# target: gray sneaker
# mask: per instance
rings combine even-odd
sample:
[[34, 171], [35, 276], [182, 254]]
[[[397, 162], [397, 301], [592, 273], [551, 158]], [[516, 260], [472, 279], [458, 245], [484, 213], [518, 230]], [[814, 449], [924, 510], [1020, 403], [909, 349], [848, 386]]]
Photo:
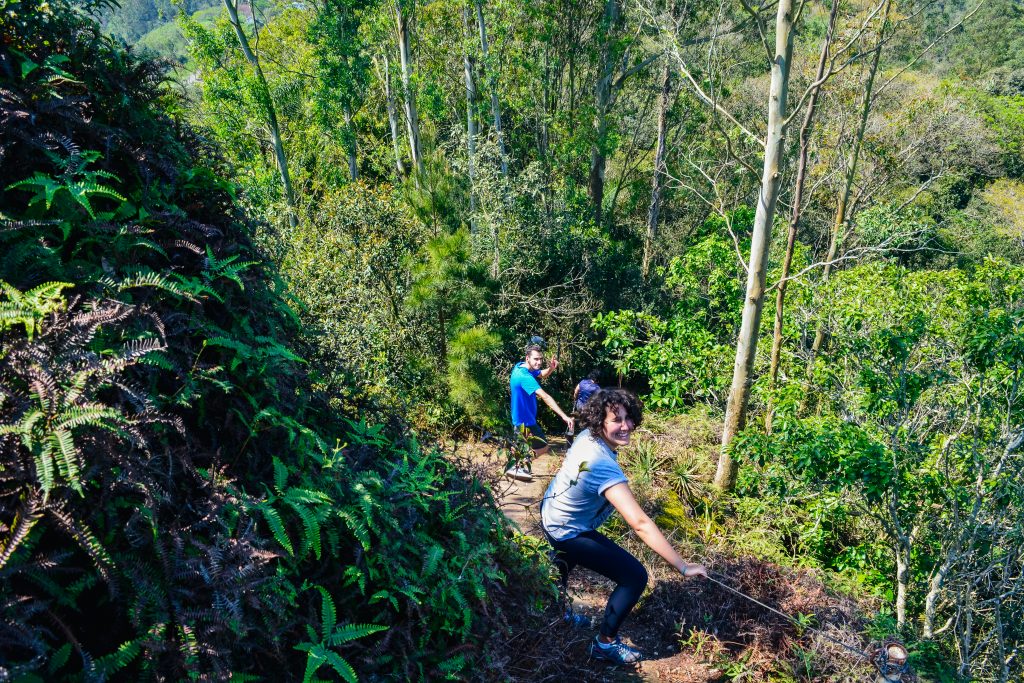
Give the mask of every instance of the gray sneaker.
[[592, 658], [604, 660], [619, 664], [632, 664], [638, 662], [642, 659], [642, 654], [637, 650], [623, 643], [620, 638], [616, 638], [612, 643], [602, 643], [596, 635], [589, 647], [589, 653]]
[[532, 482], [534, 478], [531, 472], [524, 468], [518, 466], [514, 466], [505, 471], [505, 476], [511, 479], [524, 482]]

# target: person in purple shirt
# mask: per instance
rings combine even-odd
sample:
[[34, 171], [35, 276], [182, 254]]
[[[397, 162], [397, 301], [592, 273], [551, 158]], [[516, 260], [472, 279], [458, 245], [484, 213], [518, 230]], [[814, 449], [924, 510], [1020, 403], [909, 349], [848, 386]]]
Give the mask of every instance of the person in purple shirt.
[[590, 397], [600, 390], [598, 382], [600, 378], [600, 370], [594, 369], [589, 372], [585, 378], [578, 383], [573, 396], [575, 413], [580, 413]]
[[[525, 358], [514, 366], [510, 378], [511, 400], [511, 417], [513, 426], [517, 434], [526, 444], [528, 453], [532, 451], [532, 457], [542, 456], [549, 452], [550, 448], [543, 431], [537, 423], [537, 399], [544, 401], [559, 417], [565, 421], [569, 432], [573, 430], [574, 420], [561, 409], [553, 398], [541, 388], [539, 380], [549, 377], [558, 366], [557, 358], [553, 357], [545, 369], [540, 369], [544, 363], [544, 350], [543, 339], [533, 336], [525, 351]], [[533, 476], [530, 467], [531, 456], [529, 455], [512, 464], [505, 476], [522, 481], [533, 481]]]

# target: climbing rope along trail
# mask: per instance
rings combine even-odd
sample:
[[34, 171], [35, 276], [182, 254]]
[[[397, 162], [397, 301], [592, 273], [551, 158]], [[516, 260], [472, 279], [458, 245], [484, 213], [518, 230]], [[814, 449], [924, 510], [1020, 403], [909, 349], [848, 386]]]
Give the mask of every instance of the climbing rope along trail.
[[[785, 619], [801, 629], [815, 633], [824, 639], [845, 649], [872, 663], [878, 670], [881, 675], [888, 680], [899, 680], [899, 675], [906, 671], [906, 648], [900, 643], [891, 640], [886, 647], [878, 648], [874, 654], [848, 644], [828, 635], [820, 629], [812, 627], [785, 613], [764, 603], [749, 595], [715, 578], [710, 574], [715, 574], [723, 579], [728, 579], [724, 575], [709, 571], [707, 579], [713, 583], [736, 595], [745, 599]], [[892, 679], [893, 674], [898, 677]], [[891, 651], [894, 647], [899, 649]]]

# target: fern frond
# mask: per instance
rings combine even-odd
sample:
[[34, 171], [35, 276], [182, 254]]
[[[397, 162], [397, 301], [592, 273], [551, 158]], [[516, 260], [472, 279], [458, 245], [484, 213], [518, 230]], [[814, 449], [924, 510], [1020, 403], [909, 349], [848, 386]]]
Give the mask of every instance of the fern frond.
[[272, 461], [274, 473], [274, 487], [277, 492], [282, 492], [286, 484], [289, 472], [288, 469], [277, 456], [273, 456]]
[[262, 504], [258, 507], [265, 519], [274, 537], [281, 546], [287, 551], [289, 555], [294, 555], [293, 547], [282, 520], [278, 512], [268, 504]]
[[440, 560], [444, 553], [444, 549], [438, 545], [433, 545], [427, 552], [424, 558], [422, 569], [422, 577], [426, 579], [433, 576], [436, 573]]
[[115, 651], [94, 660], [95, 671], [102, 676], [110, 676], [123, 670], [138, 657], [142, 650], [144, 638], [138, 638], [121, 644]]
[[325, 639], [334, 632], [336, 621], [336, 609], [332, 598], [327, 590], [321, 586], [316, 586], [322, 597], [321, 614], [321, 636]]
[[332, 632], [325, 642], [329, 646], [335, 647], [345, 642], [361, 638], [388, 630], [388, 626], [376, 624], [367, 624], [352, 624], [340, 627]]
[[79, 463], [80, 457], [78, 449], [70, 432], [62, 429], [56, 429], [51, 436], [55, 447], [55, 451], [58, 455], [58, 466], [61, 474], [71, 488], [82, 495], [81, 483], [79, 479]]

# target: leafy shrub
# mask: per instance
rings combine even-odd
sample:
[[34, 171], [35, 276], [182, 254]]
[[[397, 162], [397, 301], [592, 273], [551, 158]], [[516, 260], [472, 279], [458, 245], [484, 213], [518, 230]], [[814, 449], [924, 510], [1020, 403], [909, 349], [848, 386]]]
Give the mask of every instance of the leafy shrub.
[[603, 346], [618, 371], [625, 374], [639, 374], [647, 378], [650, 384], [649, 402], [655, 406], [678, 411], [689, 402], [704, 401], [719, 403], [728, 387], [733, 349], [732, 342], [739, 323], [738, 309], [732, 303], [742, 296], [743, 283], [735, 257], [735, 248], [727, 236], [713, 233], [689, 249], [683, 256], [673, 259], [665, 271], [665, 285], [674, 298], [671, 313], [665, 317], [641, 311], [624, 310], [595, 315], [592, 326], [604, 335]]

